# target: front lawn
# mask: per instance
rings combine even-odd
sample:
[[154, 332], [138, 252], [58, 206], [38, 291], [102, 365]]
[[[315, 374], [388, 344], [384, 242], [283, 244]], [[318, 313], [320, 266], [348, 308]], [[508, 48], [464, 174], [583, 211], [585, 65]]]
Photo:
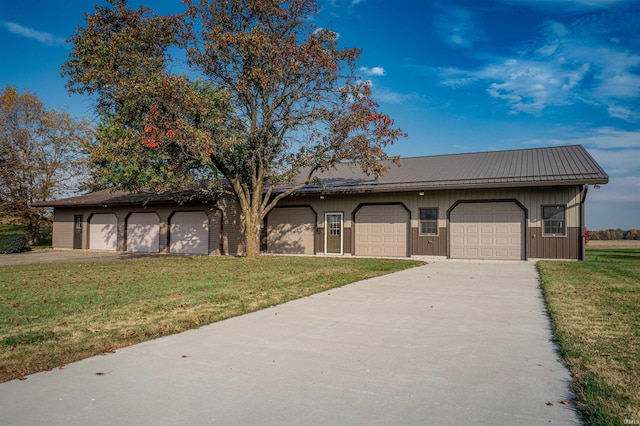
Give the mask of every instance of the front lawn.
[[573, 389], [577, 396], [576, 406], [583, 416], [586, 425], [609, 425], [640, 424], [640, 249], [588, 249], [586, 262], [565, 262], [547, 261], [538, 263], [545, 296], [561, 348], [561, 355], [574, 376]]
[[55, 368], [94, 355], [111, 352], [122, 347], [182, 331], [292, 300], [357, 281], [417, 266], [422, 262], [403, 260], [361, 259], [264, 256], [256, 260], [226, 257], [153, 257], [107, 262], [35, 265], [0, 267], [0, 383], [39, 371]]

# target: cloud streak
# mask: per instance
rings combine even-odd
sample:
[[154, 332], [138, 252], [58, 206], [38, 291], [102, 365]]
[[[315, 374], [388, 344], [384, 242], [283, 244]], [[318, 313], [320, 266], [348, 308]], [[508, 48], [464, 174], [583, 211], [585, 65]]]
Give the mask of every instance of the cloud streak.
[[359, 68], [359, 71], [363, 73], [366, 76], [385, 76], [386, 72], [384, 68], [382, 67], [377, 66], [372, 68], [364, 67], [364, 66]]
[[562, 106], [582, 103], [603, 108], [612, 117], [631, 122], [640, 121], [640, 111], [638, 99], [640, 95], [640, 56], [610, 41], [600, 39], [594, 40], [584, 35], [588, 32], [583, 22], [571, 27], [555, 21], [547, 21], [543, 26], [539, 38], [512, 58], [494, 57], [483, 67], [473, 70], [450, 68], [441, 70], [442, 84], [454, 89], [475, 84], [485, 84], [487, 94], [494, 99], [508, 105], [510, 114], [526, 113], [537, 114], [549, 106]]
[[39, 42], [49, 46], [64, 46], [66, 42], [63, 38], [56, 37], [49, 33], [40, 31], [11, 22], [7, 21], [3, 21], [1, 25], [13, 34], [28, 38]]
[[444, 43], [452, 47], [466, 49], [470, 49], [474, 47], [475, 43], [484, 39], [484, 35], [476, 23], [475, 16], [470, 10], [455, 6], [450, 6], [444, 7], [440, 6], [434, 20], [434, 29]]

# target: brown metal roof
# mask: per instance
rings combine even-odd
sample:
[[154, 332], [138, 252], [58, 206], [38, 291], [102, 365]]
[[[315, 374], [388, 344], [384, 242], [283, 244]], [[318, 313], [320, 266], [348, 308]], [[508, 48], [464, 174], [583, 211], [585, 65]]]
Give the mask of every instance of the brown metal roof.
[[[365, 175], [357, 165], [341, 164], [334, 170], [327, 171], [318, 175], [321, 185], [311, 184], [296, 193], [301, 195], [311, 193], [376, 192], [388, 192], [412, 190], [437, 190], [482, 187], [503, 187], [548, 186], [586, 184], [605, 184], [610, 179], [582, 145], [566, 146], [432, 156], [401, 158], [399, 167], [389, 161], [389, 171], [378, 179]], [[43, 203], [38, 206], [64, 207], [69, 206], [106, 206], [139, 204], [176, 203], [176, 198], [169, 193], [157, 194], [147, 192], [135, 194], [119, 191], [103, 190], [80, 196]]]
[[180, 204], [187, 201], [198, 201], [206, 204], [207, 200], [197, 199], [195, 191], [184, 191], [178, 194], [175, 194], [167, 192], [159, 194], [148, 192], [132, 193], [119, 190], [106, 189], [74, 197], [38, 203], [34, 203], [34, 207], [68, 207], [83, 206], [87, 207], [106, 206], [138, 205], [143, 206], [151, 204]]
[[587, 184], [606, 184], [610, 178], [585, 149], [582, 145], [567, 146], [432, 156], [405, 158], [400, 159], [400, 167], [389, 162], [389, 171], [378, 179], [366, 175], [356, 166], [343, 164], [318, 176], [323, 185], [309, 185], [298, 193], [317, 192], [342, 192], [395, 191], [419, 189], [429, 190], [477, 187], [510, 187]]

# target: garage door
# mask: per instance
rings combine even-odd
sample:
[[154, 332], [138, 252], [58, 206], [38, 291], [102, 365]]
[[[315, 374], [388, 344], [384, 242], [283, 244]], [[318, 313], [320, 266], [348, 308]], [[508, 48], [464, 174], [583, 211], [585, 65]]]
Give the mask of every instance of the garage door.
[[408, 256], [408, 233], [409, 213], [402, 205], [373, 205], [371, 206], [364, 206], [355, 214], [355, 254], [363, 256], [393, 256], [404, 257]]
[[159, 217], [154, 213], [132, 213], [127, 220], [127, 252], [134, 252], [157, 253], [159, 250]]
[[170, 242], [170, 252], [184, 254], [208, 254], [209, 226], [209, 221], [205, 212], [201, 211], [193, 212], [175, 212], [170, 219], [170, 232], [169, 236]]
[[271, 253], [290, 254], [314, 254], [314, 235], [316, 216], [314, 212], [308, 207], [297, 207], [293, 208], [276, 208], [269, 213], [267, 221], [267, 251]]
[[451, 258], [464, 259], [494, 259], [517, 260], [523, 259], [524, 231], [524, 211], [514, 203], [510, 202], [499, 203], [462, 203], [455, 207], [450, 216], [451, 244]]
[[90, 218], [89, 229], [89, 249], [96, 250], [100, 250], [117, 251], [117, 217], [113, 214], [95, 214]]

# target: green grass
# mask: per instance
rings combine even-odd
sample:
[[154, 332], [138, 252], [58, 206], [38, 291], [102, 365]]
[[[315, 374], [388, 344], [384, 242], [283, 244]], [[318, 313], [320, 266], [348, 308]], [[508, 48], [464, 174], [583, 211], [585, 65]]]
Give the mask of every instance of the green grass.
[[[40, 229], [40, 243], [36, 246], [32, 246], [32, 248], [51, 248], [52, 244], [52, 226], [42, 226]], [[27, 235], [27, 230], [26, 226], [9, 224], [0, 224], [0, 235]]]
[[420, 262], [399, 260], [264, 256], [258, 259], [223, 257], [152, 257], [104, 262], [55, 264], [0, 267], [0, 383], [39, 371], [55, 368], [77, 360], [154, 338], [175, 333], [299, 298], [356, 281], [417, 266]]
[[586, 425], [611, 425], [638, 424], [640, 420], [640, 249], [588, 249], [586, 262], [538, 262], [543, 288], [555, 331], [559, 341], [562, 358], [572, 372], [574, 379], [572, 389], [577, 396], [576, 405]]

